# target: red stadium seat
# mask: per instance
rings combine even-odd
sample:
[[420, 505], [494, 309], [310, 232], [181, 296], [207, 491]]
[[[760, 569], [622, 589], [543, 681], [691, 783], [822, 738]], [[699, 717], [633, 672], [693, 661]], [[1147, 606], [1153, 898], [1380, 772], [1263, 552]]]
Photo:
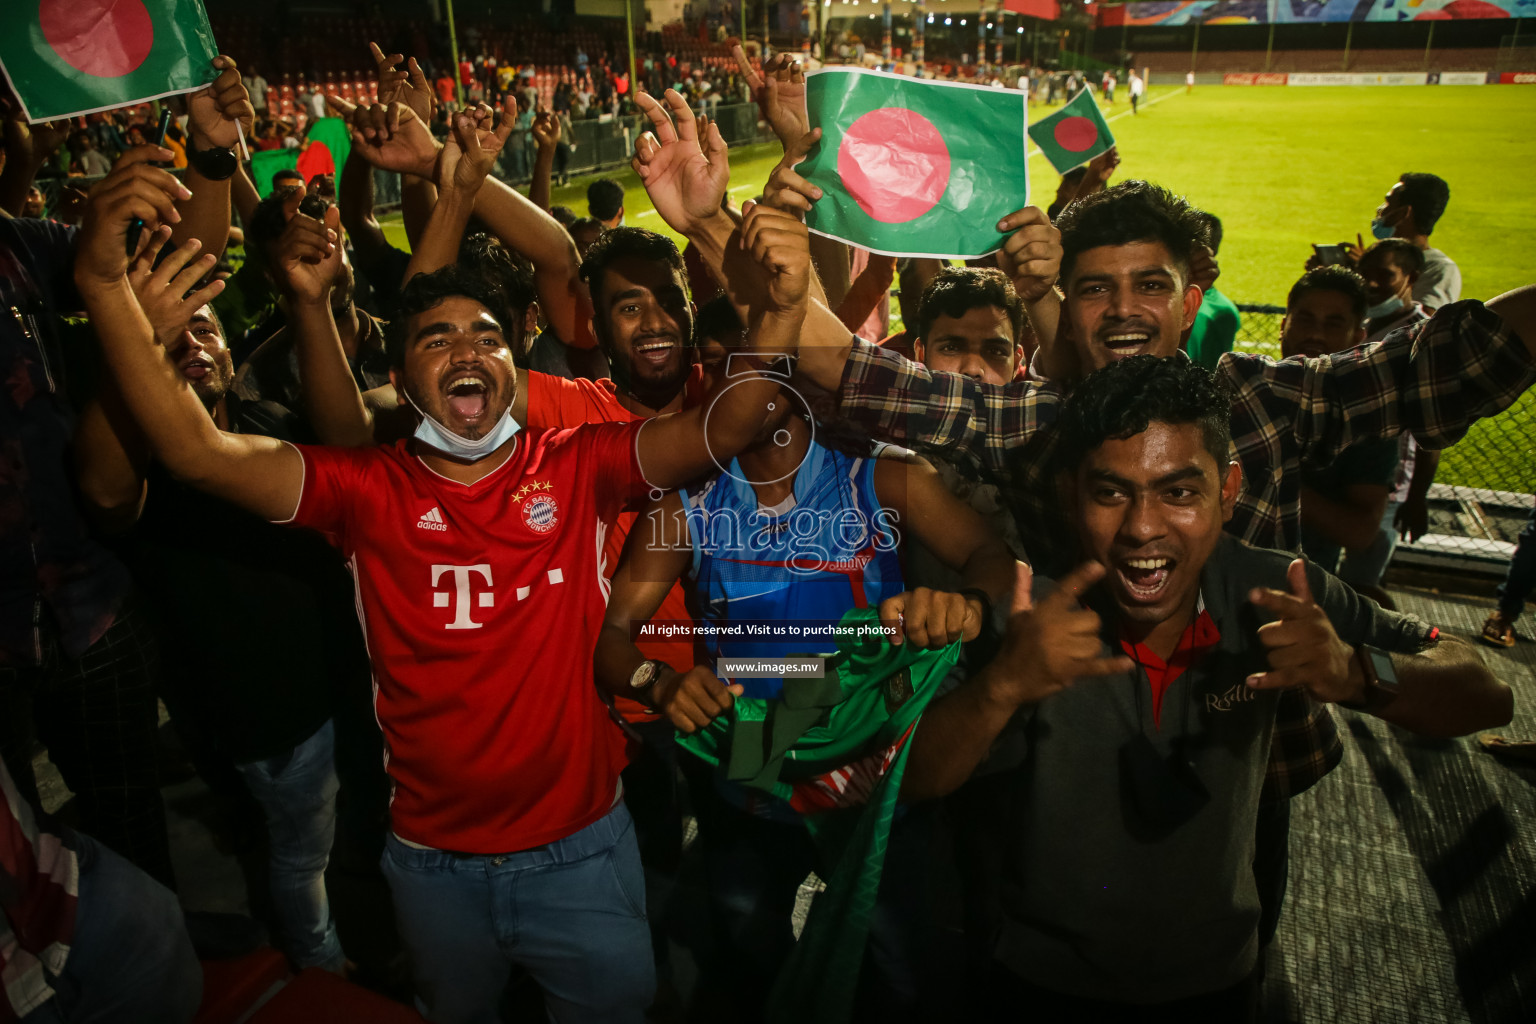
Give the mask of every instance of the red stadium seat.
[[307, 968], [248, 1019], [248, 1024], [336, 1024], [340, 1022], [366, 1022], [370, 1024], [424, 1024], [423, 1019], [415, 1010], [346, 981], [332, 973], [316, 968]]

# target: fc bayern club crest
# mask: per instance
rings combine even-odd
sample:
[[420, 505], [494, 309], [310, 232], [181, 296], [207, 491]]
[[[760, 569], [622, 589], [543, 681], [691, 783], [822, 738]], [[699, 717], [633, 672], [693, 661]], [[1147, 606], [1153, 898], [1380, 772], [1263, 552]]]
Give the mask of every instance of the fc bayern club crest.
[[554, 530], [558, 523], [558, 504], [548, 481], [538, 481], [522, 486], [513, 496], [514, 501], [521, 505], [523, 521], [528, 528], [539, 535], [547, 534]]

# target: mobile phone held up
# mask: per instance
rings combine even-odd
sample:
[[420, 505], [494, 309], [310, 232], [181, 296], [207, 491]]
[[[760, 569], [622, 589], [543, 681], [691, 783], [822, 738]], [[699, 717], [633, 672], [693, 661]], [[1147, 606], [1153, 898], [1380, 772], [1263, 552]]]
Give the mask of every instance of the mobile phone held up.
[[1343, 265], [1347, 263], [1347, 248], [1344, 243], [1338, 244], [1314, 244], [1313, 247], [1318, 257], [1320, 264], [1324, 266], [1337, 265]]

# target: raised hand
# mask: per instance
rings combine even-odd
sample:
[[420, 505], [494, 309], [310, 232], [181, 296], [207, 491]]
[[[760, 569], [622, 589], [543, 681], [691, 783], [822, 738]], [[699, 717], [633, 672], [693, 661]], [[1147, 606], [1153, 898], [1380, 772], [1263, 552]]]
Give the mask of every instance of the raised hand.
[[202, 247], [200, 240], [190, 239], [165, 257], [157, 269], [154, 265], [155, 257], [170, 237], [170, 228], [164, 226], [142, 236], [139, 253], [129, 268], [128, 281], [154, 332], [157, 342], [169, 350], [186, 329], [194, 313], [224, 290], [224, 281], [215, 279], [198, 289], [198, 284], [217, 261], [215, 253], [198, 254]]
[[1026, 207], [1003, 218], [998, 225], [999, 232], [1012, 232], [997, 255], [999, 268], [1012, 279], [1015, 291], [1028, 303], [1038, 302], [1053, 288], [1059, 277], [1063, 251], [1060, 231], [1053, 226], [1044, 212], [1036, 207]]
[[737, 42], [732, 51], [739, 69], [775, 135], [786, 149], [809, 130], [805, 99], [805, 82], [803, 68], [795, 58], [785, 53], [774, 54], [763, 66], [763, 73], [760, 77], [753, 69], [741, 45]]
[[369, 46], [376, 68], [379, 83], [378, 102], [385, 105], [398, 102], [408, 106], [424, 124], [430, 124], [435, 107], [435, 95], [424, 73], [413, 56], [408, 62], [407, 70], [397, 70], [398, 66], [404, 58], [401, 54], [385, 55], [377, 43], [370, 42]]
[[277, 241], [277, 254], [273, 275], [279, 288], [295, 302], [329, 306], [332, 289], [342, 273], [342, 256], [339, 244], [339, 209], [333, 206], [327, 208], [323, 222], [300, 212], [291, 217]]
[[539, 152], [552, 152], [557, 146], [561, 131], [558, 119], [554, 113], [546, 111], [535, 118], [531, 130]]
[[53, 121], [30, 124], [22, 118], [20, 109], [7, 109], [5, 113], [3, 147], [8, 159], [33, 168], [40, 167], [67, 139], [72, 130], [69, 121]]
[[1090, 162], [1088, 168], [1089, 176], [1106, 185], [1121, 161], [1117, 146], [1111, 146], [1109, 149], [1095, 157]]
[[1326, 614], [1313, 598], [1303, 558], [1290, 563], [1287, 573], [1289, 592], [1256, 588], [1250, 593], [1250, 602], [1277, 617], [1260, 627], [1257, 636], [1266, 649], [1271, 671], [1254, 674], [1246, 682], [1255, 689], [1278, 689], [1301, 687], [1321, 702], [1356, 701], [1363, 697], [1364, 679], [1356, 668], [1353, 649], [1339, 638]]
[[804, 160], [809, 151], [821, 137], [821, 129], [817, 128], [806, 133], [786, 146], [784, 157], [771, 173], [765, 186], [762, 202], [766, 205], [786, 211], [797, 211], [802, 214], [809, 212], [814, 201], [822, 197], [823, 191], [792, 169]]
[[999, 653], [986, 670], [999, 696], [1013, 706], [1037, 702], [1062, 691], [1083, 678], [1125, 673], [1134, 668], [1134, 661], [1124, 656], [1104, 656], [1100, 616], [1080, 605], [1079, 598], [1105, 575], [1105, 568], [1095, 561], [1080, 565], [1058, 581], [1056, 588], [1031, 608], [1029, 580], [1021, 575], [1014, 592], [1010, 618]]
[[1397, 511], [1394, 517], [1394, 526], [1403, 540], [1412, 543], [1429, 532], [1428, 511], [1426, 497], [1410, 494]]
[[241, 125], [249, 136], [254, 130], [254, 109], [235, 63], [230, 57], [220, 55], [211, 62], [221, 72], [211, 85], [192, 94], [188, 100], [189, 129], [194, 141], [201, 148], [233, 149], [238, 145]]
[[697, 666], [684, 674], [665, 668], [654, 685], [653, 699], [656, 707], [668, 717], [676, 728], [687, 735], [707, 726], [715, 717], [731, 707], [736, 696], [740, 696], [744, 688], [738, 684], [727, 686], [705, 666]]
[[1199, 287], [1203, 293], [1209, 291], [1219, 276], [1220, 271], [1215, 254], [1208, 246], [1197, 243], [1191, 247], [1189, 258], [1190, 272], [1190, 283]]
[[[657, 212], [670, 227], [684, 235], [718, 214], [730, 179], [726, 145], [716, 126], [708, 125], [702, 149], [694, 116], [681, 94], [670, 89], [665, 94], [666, 108], [643, 91], [635, 94], [635, 101], [651, 120], [653, 130], [645, 133], [638, 139], [632, 167], [641, 179]], [[669, 108], [677, 126], [668, 115]]]
[[974, 597], [919, 587], [885, 599], [879, 606], [879, 616], [882, 626], [895, 631], [889, 642], [894, 646], [900, 646], [905, 638], [918, 648], [941, 648], [959, 639], [974, 640], [981, 630], [983, 607]]
[[141, 241], [162, 226], [179, 223], [182, 217], [175, 208], [175, 201], [189, 199], [192, 194], [180, 181], [166, 171], [150, 164], [173, 160], [173, 151], [158, 146], [140, 146], [127, 151], [114, 166], [111, 172], [91, 189], [76, 250], [75, 275], [82, 288], [117, 282], [125, 275], [129, 262], [127, 239], [130, 225], [136, 217], [143, 222]]
[[346, 120], [351, 130], [351, 139], [354, 149], [373, 166], [435, 180], [439, 148], [427, 127], [410, 107], [400, 102], [355, 105], [338, 96], [327, 96], [327, 102], [333, 111]]
[[479, 189], [492, 169], [515, 123], [515, 113], [503, 111], [498, 125], [490, 108], [461, 112], [453, 117], [453, 131], [445, 141], [440, 166], [441, 188], [472, 194]]
[[810, 257], [807, 228], [795, 215], [760, 204], [748, 203], [743, 205], [743, 218], [741, 226], [741, 243], [767, 275], [767, 297], [771, 310], [786, 313], [803, 312], [809, 285]]

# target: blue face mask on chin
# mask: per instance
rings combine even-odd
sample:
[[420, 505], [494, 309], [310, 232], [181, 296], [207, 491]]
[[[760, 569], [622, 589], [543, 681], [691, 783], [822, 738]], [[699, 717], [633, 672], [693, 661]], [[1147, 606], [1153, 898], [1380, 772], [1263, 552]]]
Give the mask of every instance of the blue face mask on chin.
[[448, 456], [467, 462], [475, 462], [493, 453], [520, 431], [520, 424], [512, 417], [510, 404], [492, 429], [477, 440], [466, 439], [448, 430], [440, 423], [425, 413], [407, 393], [406, 398], [421, 417], [421, 421], [416, 428], [413, 435], [417, 440]]
[[1380, 217], [1377, 217], [1372, 220], [1371, 229], [1374, 238], [1378, 240], [1384, 240], [1393, 237], [1395, 229], [1393, 225], [1389, 224]]
[[1367, 318], [1371, 320], [1376, 320], [1394, 315], [1406, 307], [1407, 303], [1399, 296], [1395, 295], [1380, 303], [1368, 307]]

